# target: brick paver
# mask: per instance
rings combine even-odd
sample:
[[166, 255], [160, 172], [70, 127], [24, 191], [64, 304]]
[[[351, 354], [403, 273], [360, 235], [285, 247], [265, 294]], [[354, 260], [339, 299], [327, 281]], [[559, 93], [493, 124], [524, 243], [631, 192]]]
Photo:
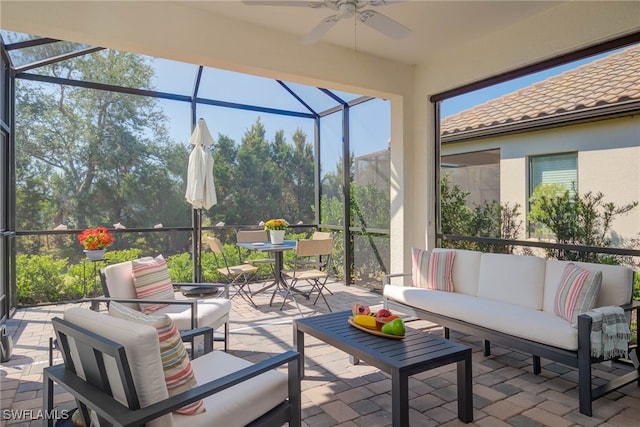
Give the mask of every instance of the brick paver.
[[[531, 356], [496, 345], [492, 345], [492, 357], [483, 357], [480, 338], [452, 333], [452, 338], [473, 347], [474, 403], [474, 425], [491, 427], [540, 425], [561, 426], [640, 426], [640, 387], [633, 384], [594, 403], [594, 417], [586, 417], [578, 412], [576, 370], [543, 359], [543, 373], [537, 376], [532, 374]], [[351, 366], [348, 355], [308, 336], [306, 340], [306, 376], [302, 383], [303, 426], [310, 427], [387, 427], [391, 425], [391, 382], [388, 375], [364, 363]], [[61, 316], [70, 305], [52, 305], [18, 310], [6, 324], [15, 342], [14, 355], [10, 361], [1, 365], [0, 401], [3, 410], [38, 411], [42, 406], [42, 369], [48, 365], [48, 341], [53, 334], [50, 319], [55, 316]], [[234, 298], [231, 316], [230, 352], [252, 361], [262, 360], [267, 354], [280, 352], [293, 347], [292, 320], [298, 316], [298, 311], [290, 301], [281, 312], [281, 296], [277, 295], [273, 306], [269, 306], [270, 292], [253, 296], [258, 308], [254, 308], [239, 298]], [[455, 366], [446, 366], [413, 376], [409, 381], [410, 415], [411, 427], [446, 426], [465, 425], [457, 419]], [[354, 303], [376, 305], [382, 302], [381, 296], [364, 288], [335, 283], [328, 285], [335, 295], [326, 295], [334, 311], [350, 309]], [[329, 312], [322, 301], [316, 306], [303, 299], [298, 299], [304, 316]], [[0, 420], [0, 426], [23, 427], [41, 426], [41, 420], [23, 419]], [[56, 403], [61, 408], [76, 406], [69, 394], [57, 389]], [[410, 326], [440, 334], [440, 328], [428, 322], [417, 321]], [[604, 378], [618, 373], [614, 368], [599, 365], [597, 375]], [[59, 354], [54, 352], [54, 363], [61, 363]]]

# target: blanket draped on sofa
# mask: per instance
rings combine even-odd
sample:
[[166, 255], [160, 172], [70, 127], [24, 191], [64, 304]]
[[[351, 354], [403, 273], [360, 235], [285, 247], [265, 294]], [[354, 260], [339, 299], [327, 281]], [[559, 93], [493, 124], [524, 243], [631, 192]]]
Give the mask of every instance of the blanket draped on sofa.
[[628, 357], [628, 343], [630, 339], [630, 330], [628, 325], [628, 321], [622, 308], [613, 306], [598, 307], [585, 314], [592, 318], [591, 341], [591, 357], [602, 357], [606, 360], [617, 357]]

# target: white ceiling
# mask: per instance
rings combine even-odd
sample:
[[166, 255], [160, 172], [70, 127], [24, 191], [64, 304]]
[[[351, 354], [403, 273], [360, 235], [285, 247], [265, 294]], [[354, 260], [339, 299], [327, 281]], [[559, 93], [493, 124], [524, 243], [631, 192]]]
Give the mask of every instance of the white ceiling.
[[[353, 18], [340, 20], [319, 42], [334, 44], [395, 61], [408, 64], [426, 63], [430, 57], [437, 56], [447, 50], [479, 39], [563, 3], [562, 1], [448, 1], [408, 0], [379, 7], [368, 6], [363, 9], [373, 9], [390, 17], [413, 31], [407, 39], [393, 40], [358, 22], [356, 26]], [[280, 6], [249, 6], [238, 0], [220, 1], [189, 1], [180, 3], [210, 13], [284, 32], [301, 39], [323, 19], [336, 13], [327, 7], [316, 9], [302, 7]]]

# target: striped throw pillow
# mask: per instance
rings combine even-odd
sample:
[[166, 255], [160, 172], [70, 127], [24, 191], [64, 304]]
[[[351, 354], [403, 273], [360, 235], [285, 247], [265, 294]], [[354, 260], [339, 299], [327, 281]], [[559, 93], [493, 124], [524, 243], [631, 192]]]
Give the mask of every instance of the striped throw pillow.
[[577, 315], [590, 311], [595, 305], [602, 282], [602, 272], [585, 270], [572, 263], [568, 263], [565, 267], [555, 296], [554, 305], [554, 313], [573, 324], [577, 323]]
[[432, 252], [429, 259], [429, 270], [427, 288], [442, 291], [453, 292], [452, 270], [455, 253], [454, 251], [442, 251], [438, 252]]
[[[197, 382], [192, 369], [191, 363], [179, 333], [172, 319], [165, 315], [146, 315], [116, 302], [110, 302], [109, 307], [109, 314], [114, 317], [152, 326], [157, 329], [160, 348], [160, 355], [162, 362], [165, 380], [169, 396], [174, 396], [197, 386]], [[206, 411], [203, 400], [199, 400], [174, 411], [183, 415], [195, 415]]]
[[429, 257], [430, 253], [429, 251], [417, 248], [412, 248], [412, 283], [414, 287], [426, 288], [427, 287], [429, 264]]
[[[134, 285], [137, 297], [141, 299], [164, 300], [171, 300], [175, 299], [172, 283], [169, 274], [166, 262], [161, 254], [154, 258], [143, 258], [132, 261], [132, 273]], [[141, 302], [140, 306], [146, 315], [168, 305], [160, 303], [147, 303]]]

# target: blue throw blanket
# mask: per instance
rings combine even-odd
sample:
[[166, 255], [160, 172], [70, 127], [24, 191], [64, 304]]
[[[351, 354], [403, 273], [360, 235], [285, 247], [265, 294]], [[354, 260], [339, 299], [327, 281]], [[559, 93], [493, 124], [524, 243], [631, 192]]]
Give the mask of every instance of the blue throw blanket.
[[628, 321], [622, 308], [613, 306], [595, 308], [591, 311], [583, 314], [589, 315], [592, 319], [592, 324], [590, 340], [591, 340], [591, 357], [603, 357], [605, 360], [617, 357], [628, 357], [628, 343], [630, 339], [630, 331]]

